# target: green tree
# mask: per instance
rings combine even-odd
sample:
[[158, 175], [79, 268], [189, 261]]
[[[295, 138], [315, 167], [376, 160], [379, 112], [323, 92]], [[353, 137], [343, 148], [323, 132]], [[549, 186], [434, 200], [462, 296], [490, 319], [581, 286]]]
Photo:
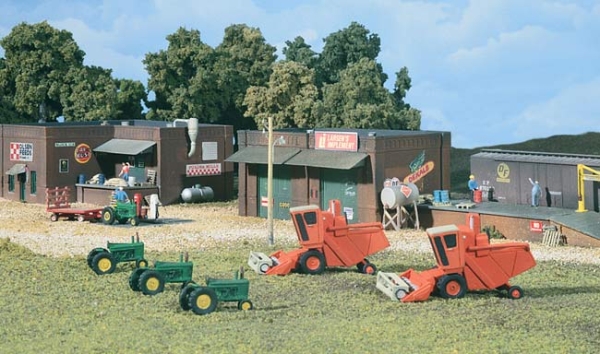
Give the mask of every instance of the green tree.
[[146, 100], [147, 97], [144, 85], [140, 81], [127, 79], [116, 79], [115, 81], [117, 97], [116, 98], [116, 111], [114, 119], [121, 120], [139, 120], [144, 119], [142, 102]]
[[313, 109], [318, 96], [318, 90], [314, 83], [314, 71], [299, 63], [291, 61], [282, 61], [274, 64], [272, 73], [267, 86], [253, 86], [248, 89], [245, 97], [244, 104], [247, 108], [244, 116], [253, 118], [259, 127], [262, 121], [270, 116], [273, 117], [273, 124], [275, 128], [297, 127], [313, 127], [315, 122], [315, 116]]
[[[324, 39], [324, 46], [319, 58], [317, 77], [318, 82], [329, 84], [340, 81], [340, 73], [347, 68], [349, 64], [356, 63], [360, 60], [366, 58], [374, 61], [380, 52], [380, 37], [376, 34], [371, 34], [369, 30], [362, 25], [356, 22], [352, 22], [349, 27], [333, 33], [328, 36]], [[384, 84], [387, 79], [380, 64], [377, 64], [378, 72], [380, 79]]]
[[63, 108], [63, 115], [66, 121], [86, 121], [107, 120], [114, 119], [117, 113], [117, 93], [115, 82], [111, 76], [111, 70], [93, 66], [89, 67], [85, 66], [80, 68], [72, 67], [66, 75], [66, 82], [62, 87], [62, 91], [60, 95]]
[[340, 72], [340, 79], [337, 83], [325, 85], [323, 89], [323, 102], [320, 108], [322, 112], [316, 124], [322, 127], [371, 129], [407, 129], [408, 127], [405, 121], [405, 116], [395, 102], [394, 97], [383, 85], [378, 64], [373, 60], [364, 58], [355, 63], [349, 65], [347, 69]]
[[221, 113], [217, 107], [221, 105], [213, 100], [218, 97], [215, 78], [212, 72], [214, 64], [214, 49], [201, 41], [199, 30], [188, 30], [181, 27], [174, 33], [167, 36], [168, 48], [157, 53], [147, 53], [143, 62], [149, 75], [148, 90], [154, 93], [155, 99], [148, 102], [149, 110], [147, 114], [147, 119], [162, 120], [184, 119], [195, 117], [205, 122], [217, 121]]
[[256, 127], [253, 119], [244, 119], [244, 99], [247, 89], [252, 86], [266, 86], [272, 71], [271, 66], [276, 60], [276, 48], [266, 42], [260, 30], [241, 24], [226, 27], [223, 42], [216, 48], [217, 56], [215, 72], [218, 78], [219, 88], [225, 99], [222, 118], [220, 122], [224, 124], [232, 124], [235, 129], [248, 129]]
[[286, 45], [281, 52], [286, 56], [286, 60], [298, 62], [298, 63], [302, 64], [308, 68], [315, 68], [318, 60], [318, 54], [311, 49], [311, 46], [306, 43], [303, 37], [299, 36], [292, 41], [285, 41]]
[[54, 120], [62, 114], [62, 109], [60, 96], [65, 78], [71, 68], [82, 67], [85, 53], [78, 46], [68, 31], [54, 29], [46, 21], [32, 25], [22, 23], [14, 27], [8, 35], [0, 40], [0, 44], [5, 49], [5, 66], [2, 70], [7, 72], [1, 76], [14, 82], [14, 91], [13, 104], [18, 114], [28, 121], [46, 120]]

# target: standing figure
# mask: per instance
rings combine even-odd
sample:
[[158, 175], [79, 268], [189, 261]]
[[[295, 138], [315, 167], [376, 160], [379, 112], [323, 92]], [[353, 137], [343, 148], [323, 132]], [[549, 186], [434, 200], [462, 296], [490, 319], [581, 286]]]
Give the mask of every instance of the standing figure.
[[130, 165], [128, 162], [123, 162], [122, 164], [122, 168], [119, 174], [119, 177], [121, 177], [126, 181], [128, 181], [129, 177]]
[[474, 201], [474, 192], [476, 189], [477, 191], [479, 187], [477, 181], [475, 180], [475, 176], [471, 174], [469, 177], [468, 186], [470, 193], [471, 201]]
[[531, 206], [534, 207], [538, 207], [542, 193], [542, 191], [537, 180], [535, 182], [530, 178], [529, 177], [529, 182], [530, 182], [532, 186], [531, 195]]

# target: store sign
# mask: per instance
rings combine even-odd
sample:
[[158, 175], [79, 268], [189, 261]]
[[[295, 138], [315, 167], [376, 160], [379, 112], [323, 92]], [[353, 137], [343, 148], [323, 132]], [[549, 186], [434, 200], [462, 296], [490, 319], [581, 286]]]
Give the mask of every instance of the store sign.
[[85, 164], [86, 163], [91, 159], [92, 153], [90, 146], [84, 143], [77, 145], [74, 152], [74, 156], [76, 161], [81, 164]]
[[54, 146], [57, 148], [62, 147], [75, 147], [75, 142], [55, 142]]
[[403, 182], [406, 183], [414, 183], [421, 179], [432, 171], [433, 171], [434, 167], [434, 162], [432, 161], [428, 161], [414, 172], [404, 178]]
[[216, 175], [221, 175], [221, 163], [210, 163], [208, 164], [192, 164], [186, 165], [186, 176], [195, 176]]
[[10, 142], [10, 161], [33, 161], [33, 143], [28, 143]]
[[358, 151], [358, 134], [355, 132], [315, 132], [315, 149], [325, 150], [344, 151]]

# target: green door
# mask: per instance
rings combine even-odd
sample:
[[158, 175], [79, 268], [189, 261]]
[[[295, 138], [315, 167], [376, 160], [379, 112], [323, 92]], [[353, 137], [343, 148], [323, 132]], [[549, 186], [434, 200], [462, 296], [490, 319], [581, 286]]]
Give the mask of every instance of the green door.
[[[290, 167], [286, 165], [273, 165], [273, 197], [274, 201], [273, 206], [273, 219], [290, 219], [289, 210], [291, 202], [291, 176]], [[258, 177], [259, 181], [258, 186], [258, 215], [261, 217], [267, 218], [268, 210], [267, 206], [262, 206], [261, 200], [267, 197], [268, 193], [268, 174], [267, 165], [259, 165], [258, 172]]]
[[349, 223], [354, 223], [358, 222], [358, 200], [357, 183], [358, 169], [345, 170], [337, 169], [321, 169], [321, 204], [321, 208], [325, 210], [329, 207], [329, 201], [333, 199], [337, 199], [341, 201], [342, 207], [342, 212], [345, 212]]

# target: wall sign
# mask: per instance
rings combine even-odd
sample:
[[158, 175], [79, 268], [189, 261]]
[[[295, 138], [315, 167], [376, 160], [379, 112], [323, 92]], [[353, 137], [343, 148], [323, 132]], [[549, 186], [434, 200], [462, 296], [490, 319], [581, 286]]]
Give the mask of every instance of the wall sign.
[[62, 147], [75, 147], [75, 142], [55, 142], [54, 146], [57, 148]]
[[59, 173], [68, 173], [69, 171], [69, 160], [67, 159], [59, 159]]
[[221, 163], [211, 163], [209, 164], [192, 164], [186, 165], [186, 176], [196, 176], [217, 175], [221, 175]]
[[426, 175], [433, 171], [434, 167], [434, 162], [432, 161], [428, 161], [414, 172], [404, 178], [403, 182], [406, 183], [414, 183], [421, 179]]
[[29, 143], [11, 142], [10, 145], [10, 161], [33, 161], [33, 144]]
[[358, 151], [358, 134], [355, 132], [315, 132], [315, 149], [327, 150], [342, 151]]
[[502, 183], [510, 183], [510, 177], [509, 179], [510, 174], [510, 170], [509, 166], [505, 163], [499, 163], [497, 167], [497, 176], [496, 181]]
[[75, 148], [74, 155], [76, 161], [81, 164], [85, 164], [86, 163], [91, 159], [92, 153], [90, 146], [84, 143], [81, 143]]
[[529, 223], [529, 227], [531, 232], [543, 232], [543, 223], [542, 221], [530, 220]]
[[217, 160], [218, 158], [218, 146], [217, 142], [203, 142], [202, 145], [202, 160], [204, 161]]

